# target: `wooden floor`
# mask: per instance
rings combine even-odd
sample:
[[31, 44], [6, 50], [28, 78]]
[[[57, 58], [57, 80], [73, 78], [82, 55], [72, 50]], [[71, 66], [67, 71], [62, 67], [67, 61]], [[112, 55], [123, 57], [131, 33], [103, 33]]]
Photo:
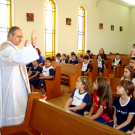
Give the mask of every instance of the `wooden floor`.
[[[47, 101], [49, 102], [56, 105], [60, 107], [64, 107], [67, 101], [71, 95], [71, 92], [69, 95], [68, 91], [69, 93], [69, 86], [61, 85], [61, 90], [64, 90], [64, 95], [57, 98], [55, 98]], [[36, 89], [35, 91], [40, 93], [41, 95], [41, 91]]]

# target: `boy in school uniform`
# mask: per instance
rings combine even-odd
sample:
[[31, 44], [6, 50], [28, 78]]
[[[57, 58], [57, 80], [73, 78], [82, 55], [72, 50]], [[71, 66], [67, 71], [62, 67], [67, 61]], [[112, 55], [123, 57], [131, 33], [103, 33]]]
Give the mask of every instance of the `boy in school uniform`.
[[30, 63], [26, 65], [27, 71], [29, 73], [33, 65], [31, 64], [33, 63]]
[[68, 63], [68, 60], [66, 58], [66, 54], [62, 54], [62, 59], [59, 61], [62, 63]]
[[61, 58], [61, 54], [59, 53], [57, 53], [56, 56], [56, 61], [55, 59], [56, 62], [60, 62]]
[[113, 74], [115, 74], [115, 70], [118, 65], [119, 67], [121, 63], [121, 59], [119, 57], [119, 53], [116, 53], [116, 58], [113, 59], [112, 67], [113, 71]]
[[85, 52], [87, 53], [85, 54], [90, 56], [90, 60], [92, 57], [90, 54], [90, 52], [92, 51], [88, 50]]
[[42, 69], [38, 64], [39, 60], [35, 60], [37, 61], [33, 61], [32, 64], [33, 65], [29, 73], [28, 72], [28, 76], [29, 80], [36, 77], [39, 77], [39, 74], [42, 73]]
[[135, 57], [132, 57], [130, 60], [130, 61], [129, 65], [134, 67], [135, 69]]
[[86, 54], [83, 58], [82, 69], [82, 76], [83, 76], [87, 75], [90, 70], [90, 65], [88, 61], [88, 56]]
[[78, 65], [78, 61], [76, 59], [76, 54], [74, 53], [72, 53], [71, 57], [70, 64], [77, 65]]
[[43, 66], [42, 73], [40, 73], [39, 77], [34, 78], [30, 80], [30, 83], [31, 91], [34, 92], [34, 87], [35, 89], [38, 85], [39, 88], [42, 92], [42, 96], [40, 98], [42, 99], [46, 97], [45, 86], [45, 80], [53, 80], [54, 78], [54, 74], [55, 72], [52, 66], [51, 67], [52, 63], [52, 59], [49, 57], [47, 57], [45, 61], [45, 66]]
[[88, 57], [88, 62], [92, 62], [91, 61], [90, 55], [91, 56], [90, 54], [86, 54]]
[[101, 54], [99, 54], [98, 57], [97, 62], [98, 60], [98, 68], [99, 76], [101, 76], [104, 68], [106, 68], [104, 61], [102, 58]]

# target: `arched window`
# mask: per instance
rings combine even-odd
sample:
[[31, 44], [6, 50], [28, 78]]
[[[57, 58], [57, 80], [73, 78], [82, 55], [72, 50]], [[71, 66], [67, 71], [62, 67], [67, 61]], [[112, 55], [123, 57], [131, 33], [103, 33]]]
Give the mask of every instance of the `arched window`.
[[51, 0], [46, 0], [45, 5], [45, 55], [55, 55], [55, 3]]
[[7, 35], [8, 31], [11, 26], [11, 0], [0, 0], [0, 45], [3, 41], [7, 40]]
[[85, 11], [83, 7], [81, 6], [79, 7], [78, 16], [78, 53], [84, 53], [85, 47]]

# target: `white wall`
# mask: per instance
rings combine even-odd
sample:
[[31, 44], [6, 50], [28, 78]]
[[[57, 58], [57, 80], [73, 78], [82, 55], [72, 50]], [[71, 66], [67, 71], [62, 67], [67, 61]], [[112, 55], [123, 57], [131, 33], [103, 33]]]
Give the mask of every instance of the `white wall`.
[[129, 40], [127, 48], [127, 49], [129, 53], [132, 47], [134, 43], [135, 45], [135, 8], [131, 8], [130, 13], [130, 23], [129, 32], [130, 30], [129, 35]]
[[[56, 25], [57, 25], [56, 34], [58, 38], [56, 43], [57, 47], [56, 52], [70, 54], [71, 50], [77, 53], [77, 43], [78, 25], [77, 21], [78, 21], [77, 15], [79, 6], [82, 5], [86, 8], [87, 15], [86, 16], [87, 19], [86, 24], [87, 32], [86, 49], [90, 49], [92, 53], [97, 54], [100, 48], [104, 48], [106, 54], [107, 53], [112, 52], [117, 53], [115, 52], [124, 53], [128, 53], [127, 48], [128, 43], [129, 45], [129, 27], [130, 21], [129, 23], [130, 15], [130, 8], [121, 5], [113, 2], [109, 0], [100, 0], [100, 1], [97, 8], [96, 5], [96, 0], [56, 0], [57, 2], [57, 18], [58, 20]], [[45, 41], [44, 40], [44, 4], [45, 0], [14, 0], [14, 25], [15, 25], [19, 26], [22, 30], [24, 35], [24, 38], [19, 48], [22, 48], [25, 41], [28, 38], [30, 42], [30, 35], [32, 30], [34, 29], [36, 30], [36, 34], [38, 38], [37, 42], [37, 46], [41, 51], [43, 56], [45, 55], [44, 48]], [[26, 19], [26, 13], [34, 13], [34, 18], [35, 18], [34, 22], [27, 22]], [[72, 20], [72, 25], [70, 26], [66, 25], [66, 18], [71, 18]], [[103, 30], [99, 29], [99, 23], [103, 23], [105, 25], [104, 26]], [[122, 32], [118, 31], [120, 26], [123, 26], [123, 30]], [[111, 31], [111, 25], [114, 25], [114, 31]]]

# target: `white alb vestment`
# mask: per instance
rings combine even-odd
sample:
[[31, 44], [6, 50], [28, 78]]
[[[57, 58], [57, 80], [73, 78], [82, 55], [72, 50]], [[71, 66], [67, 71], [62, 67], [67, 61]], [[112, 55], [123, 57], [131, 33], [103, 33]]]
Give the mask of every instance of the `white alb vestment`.
[[27, 103], [28, 95], [30, 92], [29, 82], [25, 65], [29, 63], [38, 59], [39, 59], [39, 56], [36, 51], [31, 44], [25, 47], [21, 50], [18, 50], [17, 47], [10, 42], [9, 41], [5, 41], [7, 42], [2, 43], [0, 47], [0, 128], [1, 126], [10, 125], [14, 125], [22, 123], [24, 119], [26, 107]]

